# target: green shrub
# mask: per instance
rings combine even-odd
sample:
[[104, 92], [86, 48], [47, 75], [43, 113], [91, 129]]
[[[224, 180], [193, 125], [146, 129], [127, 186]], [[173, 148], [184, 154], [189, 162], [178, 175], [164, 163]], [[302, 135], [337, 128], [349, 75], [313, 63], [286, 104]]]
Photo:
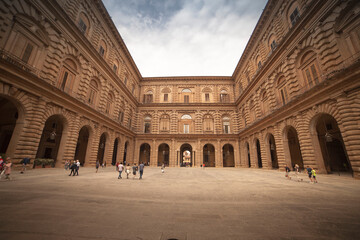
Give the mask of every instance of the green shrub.
[[34, 161], [34, 168], [35, 166], [39, 166], [46, 167], [44, 166], [49, 165], [53, 167], [55, 166], [55, 162], [54, 159], [37, 158], [36, 158]]

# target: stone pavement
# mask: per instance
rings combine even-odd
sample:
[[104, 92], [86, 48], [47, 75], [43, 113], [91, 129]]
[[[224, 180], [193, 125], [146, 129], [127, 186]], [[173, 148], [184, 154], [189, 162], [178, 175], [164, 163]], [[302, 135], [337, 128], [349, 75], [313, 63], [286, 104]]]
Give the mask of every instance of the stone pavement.
[[183, 240], [222, 239], [360, 239], [360, 181], [347, 176], [329, 175], [318, 175], [319, 184], [310, 184], [305, 174], [301, 175], [305, 181], [286, 180], [283, 172], [271, 170], [226, 168], [222, 169], [180, 168], [167, 168], [163, 175], [159, 168], [145, 168], [144, 179], [118, 179], [114, 167], [109, 167], [96, 173], [94, 168], [80, 168], [80, 176], [69, 177], [64, 169], [37, 169], [29, 171], [22, 175], [17, 172], [13, 172], [11, 181], [0, 180], [0, 199], [1, 205], [0, 230], [0, 239], [41, 239], [80, 239], [162, 240], [175, 239]]

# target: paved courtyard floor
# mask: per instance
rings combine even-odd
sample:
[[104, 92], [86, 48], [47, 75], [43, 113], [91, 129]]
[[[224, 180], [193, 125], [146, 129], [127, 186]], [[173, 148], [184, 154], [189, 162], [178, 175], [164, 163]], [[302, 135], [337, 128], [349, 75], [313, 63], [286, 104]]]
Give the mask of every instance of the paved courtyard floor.
[[159, 168], [145, 168], [144, 179], [118, 179], [114, 167], [109, 167], [96, 173], [94, 168], [80, 168], [80, 176], [68, 176], [68, 172], [62, 169], [37, 169], [28, 171], [24, 174], [13, 171], [11, 181], [0, 180], [0, 200], [1, 204], [0, 227], [0, 239], [38, 239], [80, 239], [162, 240], [175, 239], [183, 240], [222, 239], [360, 239], [360, 181], [347, 176], [329, 175], [318, 175], [319, 184], [309, 184], [309, 180], [303, 174], [304, 181], [286, 180], [283, 172], [268, 170], [252, 169], [168, 168], [163, 175]]

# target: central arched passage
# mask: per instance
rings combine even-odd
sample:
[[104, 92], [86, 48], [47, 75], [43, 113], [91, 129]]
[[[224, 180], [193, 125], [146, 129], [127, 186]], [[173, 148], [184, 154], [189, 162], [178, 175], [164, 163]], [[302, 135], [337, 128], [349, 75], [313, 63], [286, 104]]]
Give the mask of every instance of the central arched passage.
[[162, 166], [162, 164], [165, 164], [165, 166], [169, 166], [169, 149], [170, 149], [168, 144], [162, 143], [164, 144], [159, 145], [158, 150], [158, 166]]
[[203, 162], [205, 165], [205, 167], [215, 167], [215, 147], [211, 144], [205, 144], [203, 148]]
[[119, 144], [119, 140], [117, 137], [114, 142], [113, 152], [112, 159], [112, 163], [113, 167], [115, 165], [117, 161], [118, 149]]
[[260, 142], [257, 138], [256, 143], [257, 156], [258, 164], [258, 168], [262, 168], [262, 162], [261, 153]]
[[235, 167], [234, 154], [234, 149], [232, 145], [230, 144], [225, 144], [223, 147], [223, 167]]
[[288, 143], [289, 151], [290, 151], [291, 163], [292, 167], [294, 167], [296, 163], [297, 164], [299, 165], [300, 169], [303, 169], [304, 167], [301, 151], [299, 142], [298, 135], [294, 127], [289, 127], [287, 134]]
[[271, 134], [269, 134], [269, 139], [268, 137], [269, 143], [269, 148], [271, 161], [271, 165], [273, 169], [277, 169], [279, 168], [277, 156], [276, 149], [275, 139], [273, 135]]
[[0, 97], [0, 111], [1, 115], [0, 122], [0, 153], [6, 153], [12, 137], [16, 124], [18, 117], [18, 110], [16, 106], [10, 101], [6, 98]]
[[103, 133], [100, 138], [98, 149], [97, 159], [99, 162], [101, 166], [104, 161], [104, 156], [106, 144], [107, 138], [106, 140], [106, 135], [107, 134]]
[[183, 144], [180, 149], [180, 166], [182, 167], [186, 167], [190, 166], [190, 168], [193, 164], [193, 159], [192, 154], [193, 156], [192, 147], [190, 144]]
[[54, 115], [50, 117], [49, 117], [45, 123], [43, 130], [36, 157], [37, 158], [53, 159], [55, 163], [57, 160], [58, 155], [59, 151], [59, 147], [62, 140], [62, 136], [64, 127], [64, 118], [60, 115]]
[[142, 163], [143, 163], [147, 166], [151, 165], [150, 164], [150, 154], [151, 148], [149, 144], [145, 143], [140, 146], [139, 155], [139, 164]]
[[87, 149], [89, 137], [89, 130], [87, 126], [83, 126], [85, 127], [82, 127], [79, 133], [78, 139], [76, 147], [74, 159], [79, 160], [81, 165], [83, 166], [85, 162]]

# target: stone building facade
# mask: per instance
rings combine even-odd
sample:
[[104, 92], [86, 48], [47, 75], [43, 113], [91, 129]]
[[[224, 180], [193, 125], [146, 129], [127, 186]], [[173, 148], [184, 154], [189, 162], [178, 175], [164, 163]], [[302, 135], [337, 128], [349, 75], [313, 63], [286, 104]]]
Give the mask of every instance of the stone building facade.
[[62, 166], [66, 160], [79, 159], [84, 166], [93, 166], [96, 161], [113, 163], [125, 160], [129, 163], [141, 161], [155, 167], [164, 163], [172, 167], [183, 166], [199, 167], [202, 163], [209, 167], [246, 167], [270, 169], [281, 169], [286, 165], [312, 166], [324, 173], [350, 171], [356, 179], [360, 177], [360, 4], [355, 0], [342, 1], [338, 0], [322, 1], [309, 0], [281, 1], [269, 0], [231, 77], [171, 77], [149, 78], [142, 77], [128, 50], [104, 6], [100, 0], [88, 1], [66, 0], [51, 1], [39, 0], [33, 1], [5, 0], [0, 2], [0, 107], [2, 114], [0, 121], [0, 152], [18, 161], [25, 157], [54, 159], [57, 166]]

